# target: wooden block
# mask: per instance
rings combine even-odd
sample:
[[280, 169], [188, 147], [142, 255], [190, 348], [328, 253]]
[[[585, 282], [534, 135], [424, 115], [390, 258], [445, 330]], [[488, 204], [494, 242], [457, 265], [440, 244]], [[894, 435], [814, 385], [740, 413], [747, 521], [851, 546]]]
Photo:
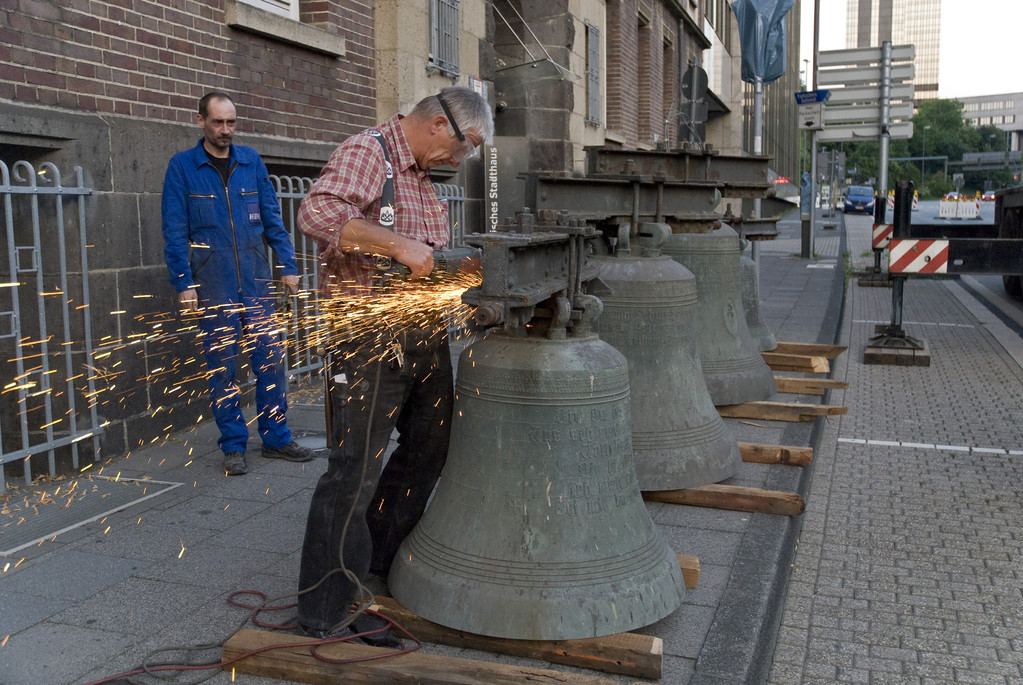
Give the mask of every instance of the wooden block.
[[830, 373], [830, 365], [826, 357], [805, 355], [789, 354], [774, 352], [761, 352], [761, 355], [768, 367], [775, 371], [818, 373]]
[[779, 341], [776, 347], [772, 352], [782, 354], [788, 354], [810, 356], [819, 356], [828, 359], [835, 359], [843, 352], [847, 350], [846, 346], [812, 343], [783, 342]]
[[[595, 670], [657, 680], [661, 677], [663, 657], [663, 641], [658, 637], [629, 633], [593, 638], [551, 641], [511, 639], [484, 636], [445, 627], [429, 621], [409, 611], [392, 598], [378, 596], [372, 609], [392, 619], [423, 641], [534, 659]], [[698, 578], [700, 563], [696, 560], [696, 573]], [[683, 566], [683, 579], [687, 574]]]
[[[568, 682], [566, 673], [548, 669], [523, 667], [413, 652], [386, 658], [342, 664], [333, 664], [318, 660], [310, 652], [309, 643], [316, 643], [315, 639], [276, 632], [241, 629], [225, 643], [222, 653], [223, 661], [239, 659], [224, 666], [224, 670], [317, 685], [392, 685], [396, 683], [419, 683], [461, 685], [520, 685], [525, 682], [559, 683]], [[332, 659], [364, 659], [389, 654], [391, 650], [361, 644], [338, 642], [317, 647], [318, 653]], [[571, 674], [571, 683], [583, 685], [618, 685], [619, 679], [595, 675]], [[272, 649], [251, 655], [254, 650]]]
[[686, 555], [676, 555], [682, 572], [685, 588], [690, 590], [697, 588], [700, 571], [700, 565], [698, 557]]
[[926, 347], [922, 350], [873, 346], [864, 347], [863, 364], [870, 365], [913, 366], [929, 367], [931, 358], [930, 352]]
[[801, 514], [805, 508], [803, 498], [797, 493], [774, 491], [731, 485], [712, 484], [693, 488], [662, 491], [643, 491], [643, 498], [648, 501], [664, 502], [739, 511], [767, 513], [791, 516]]
[[777, 392], [788, 394], [823, 395], [830, 389], [848, 389], [848, 383], [837, 379], [819, 378], [809, 378], [782, 376], [774, 376]]
[[719, 413], [722, 417], [733, 418], [800, 422], [813, 421], [819, 416], [829, 416], [846, 414], [848, 410], [845, 406], [801, 403], [789, 403], [770, 401], [757, 401], [734, 405], [725, 405], [717, 407]]
[[799, 447], [742, 442], [738, 442], [742, 461], [749, 463], [782, 464], [798, 466], [805, 466], [812, 463], [813, 449], [809, 447]]

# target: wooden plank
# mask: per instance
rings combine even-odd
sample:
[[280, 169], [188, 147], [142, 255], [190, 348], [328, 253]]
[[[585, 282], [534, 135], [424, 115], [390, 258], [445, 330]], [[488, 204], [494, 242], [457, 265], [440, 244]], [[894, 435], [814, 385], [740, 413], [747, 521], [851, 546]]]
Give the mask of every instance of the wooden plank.
[[837, 379], [821, 378], [806, 378], [774, 375], [777, 393], [791, 394], [824, 395], [827, 390], [834, 389], [848, 389], [848, 383]]
[[732, 418], [802, 422], [813, 421], [819, 416], [829, 416], [846, 414], [848, 410], [846, 406], [800, 403], [790, 403], [771, 401], [756, 401], [733, 405], [724, 405], [716, 407], [721, 417]]
[[[318, 642], [311, 638], [277, 632], [242, 629], [226, 642], [222, 651], [223, 661], [238, 660], [224, 665], [224, 670], [317, 685], [391, 685], [395, 683], [444, 685], [520, 685], [525, 682], [568, 682], [565, 672], [539, 668], [532, 668], [413, 652], [387, 658], [342, 664], [333, 664], [318, 660], [310, 653], [309, 644]], [[364, 659], [389, 654], [391, 650], [353, 643], [339, 642], [319, 646], [317, 652], [331, 659]], [[571, 674], [571, 683], [583, 685], [618, 685], [619, 679], [597, 675]], [[257, 650], [273, 650], [252, 654]]]
[[738, 442], [742, 461], [749, 463], [782, 464], [798, 466], [805, 466], [812, 463], [813, 451], [812, 447], [804, 447]]
[[830, 373], [830, 364], [825, 356], [816, 356], [778, 353], [779, 352], [761, 352], [761, 355], [768, 367], [775, 371], [815, 373]]
[[776, 353], [809, 356], [819, 356], [828, 359], [835, 359], [843, 352], [847, 350], [846, 346], [812, 343], [784, 342], [778, 341], [775, 349], [770, 351]]
[[479, 635], [443, 626], [429, 621], [409, 611], [392, 598], [378, 596], [372, 609], [392, 619], [418, 638], [426, 642], [476, 649], [489, 652], [534, 659], [595, 670], [658, 680], [662, 674], [663, 644], [661, 638], [633, 633], [624, 633], [594, 638], [548, 641], [500, 638]]
[[700, 573], [700, 565], [698, 557], [686, 555], [676, 555], [683, 575], [684, 587], [689, 590], [698, 588], [698, 581]]
[[805, 508], [803, 498], [797, 493], [766, 490], [732, 485], [712, 484], [693, 488], [662, 491], [646, 491], [642, 492], [644, 500], [758, 513], [767, 513], [791, 516], [801, 514]]

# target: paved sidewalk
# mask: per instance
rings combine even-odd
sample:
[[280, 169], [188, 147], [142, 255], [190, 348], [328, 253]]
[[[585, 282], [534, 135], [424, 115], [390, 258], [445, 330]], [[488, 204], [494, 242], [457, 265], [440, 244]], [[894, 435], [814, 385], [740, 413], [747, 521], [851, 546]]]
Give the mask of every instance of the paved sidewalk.
[[[93, 480], [78, 478], [78, 492], [104, 515], [0, 558], [0, 685], [83, 684], [135, 668], [154, 649], [224, 641], [238, 629], [247, 612], [227, 604], [230, 593], [245, 589], [280, 598], [295, 592], [301, 543], [312, 487], [327, 463], [322, 457], [304, 465], [266, 460], [258, 456], [258, 444], [249, 444], [250, 473], [243, 477], [224, 477], [214, 426], [207, 423], [86, 471]], [[650, 503], [650, 514], [675, 552], [700, 557], [700, 587], [687, 592], [684, 605], [671, 616], [641, 631], [664, 639], [664, 672], [660, 682], [671, 685], [762, 682], [770, 669], [785, 590], [802, 519]], [[799, 218], [792, 216], [780, 222], [780, 238], [760, 246], [762, 315], [780, 341], [834, 342], [842, 309], [843, 241], [841, 228], [818, 232], [814, 259], [800, 259]], [[814, 446], [834, 425], [727, 420], [737, 441]], [[806, 494], [814, 469], [745, 463], [730, 483]], [[318, 388], [292, 392], [288, 420], [297, 437], [311, 447], [324, 445], [322, 405]], [[570, 674], [592, 672], [428, 644], [425, 652], [548, 668]], [[103, 511], [103, 503], [119, 496], [114, 488], [135, 488], [134, 503]], [[259, 685], [284, 681], [240, 675], [236, 681]], [[158, 655], [155, 661], [182, 661], [181, 651]], [[203, 662], [220, 656], [217, 648], [193, 658]], [[218, 673], [208, 683], [230, 683], [231, 673]], [[822, 398], [785, 396], [778, 399], [818, 402]], [[287, 622], [290, 611], [266, 619]], [[100, 476], [118, 476], [115, 486]]]
[[[841, 341], [850, 348], [834, 367], [834, 377], [848, 381], [849, 389], [832, 393], [830, 403], [847, 405], [849, 412], [828, 422], [819, 441], [802, 529], [770, 676], [770, 683], [989, 683], [1002, 685], [1023, 682], [1023, 536], [1019, 535], [1023, 512], [1019, 486], [1023, 478], [1023, 370], [1006, 349], [1018, 346], [1019, 336], [1003, 327], [981, 325], [994, 318], [954, 280], [908, 280], [904, 296], [904, 329], [927, 344], [932, 359], [929, 368], [863, 365], [862, 351], [877, 324], [891, 323], [891, 288], [861, 287], [853, 278], [847, 291]], [[860, 255], [869, 242], [869, 223], [847, 218], [847, 232], [854, 261], [873, 263]]]

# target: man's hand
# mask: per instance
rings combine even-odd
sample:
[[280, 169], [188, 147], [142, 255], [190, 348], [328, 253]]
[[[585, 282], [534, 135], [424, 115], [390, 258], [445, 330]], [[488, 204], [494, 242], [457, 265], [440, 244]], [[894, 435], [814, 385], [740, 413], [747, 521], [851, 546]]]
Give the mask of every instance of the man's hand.
[[433, 251], [430, 246], [417, 240], [398, 235], [389, 229], [363, 219], [352, 219], [345, 224], [337, 238], [336, 249], [342, 252], [358, 251], [364, 254], [386, 256], [408, 267], [411, 273], [411, 278], [427, 277], [433, 269]]
[[198, 310], [198, 302], [196, 289], [189, 289], [179, 293], [178, 298], [182, 311], [193, 312]]
[[412, 279], [429, 276], [434, 266], [433, 249], [427, 244], [411, 239], [403, 238], [401, 243], [396, 245], [397, 253], [393, 258], [410, 268]]
[[281, 281], [286, 284], [291, 294], [294, 295], [298, 293], [299, 280], [300, 280], [298, 275], [285, 275], [281, 277]]

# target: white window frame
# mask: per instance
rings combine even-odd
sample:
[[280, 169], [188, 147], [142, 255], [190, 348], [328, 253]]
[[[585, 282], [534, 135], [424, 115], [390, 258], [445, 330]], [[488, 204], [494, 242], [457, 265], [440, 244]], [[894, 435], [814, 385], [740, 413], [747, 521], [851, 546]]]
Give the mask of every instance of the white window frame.
[[265, 11], [297, 21], [300, 21], [300, 13], [299, 0], [238, 0], [238, 1]]

